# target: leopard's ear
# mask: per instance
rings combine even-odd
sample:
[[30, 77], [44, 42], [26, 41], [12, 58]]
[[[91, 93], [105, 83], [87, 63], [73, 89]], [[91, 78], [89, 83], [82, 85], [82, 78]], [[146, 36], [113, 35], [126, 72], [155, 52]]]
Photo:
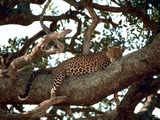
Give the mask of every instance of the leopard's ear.
[[120, 48], [123, 53], [125, 51], [125, 47], [122, 47]]

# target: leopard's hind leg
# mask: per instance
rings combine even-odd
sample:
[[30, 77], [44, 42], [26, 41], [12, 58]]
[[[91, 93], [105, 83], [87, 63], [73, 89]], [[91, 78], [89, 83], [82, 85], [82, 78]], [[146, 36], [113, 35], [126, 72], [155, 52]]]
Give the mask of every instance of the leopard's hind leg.
[[59, 75], [55, 75], [54, 79], [51, 90], [51, 96], [50, 97], [52, 98], [56, 96], [57, 89], [59, 88], [62, 83], [62, 82], [65, 78], [66, 77], [62, 74], [57, 74]]

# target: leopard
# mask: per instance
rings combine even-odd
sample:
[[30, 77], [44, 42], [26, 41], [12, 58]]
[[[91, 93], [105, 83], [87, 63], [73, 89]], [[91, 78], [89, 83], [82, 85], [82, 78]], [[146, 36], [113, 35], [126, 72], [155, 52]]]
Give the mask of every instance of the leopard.
[[19, 100], [26, 100], [29, 96], [30, 90], [33, 82], [39, 74], [52, 74], [53, 76], [53, 82], [50, 93], [50, 98], [52, 98], [56, 96], [57, 89], [59, 88], [63, 81], [64, 80], [68, 77], [76, 75], [81, 75], [88, 74], [93, 72], [100, 71], [104, 69], [112, 63], [112, 62], [116, 61], [121, 58], [125, 48], [123, 47], [113, 46], [115, 47], [110, 47], [105, 50], [101, 51], [97, 53], [93, 53], [86, 55], [82, 55], [76, 56], [62, 62], [63, 63], [58, 64], [58, 66], [50, 68], [40, 69], [36, 71], [33, 71], [28, 80], [25, 90], [24, 94], [19, 94], [18, 96]]

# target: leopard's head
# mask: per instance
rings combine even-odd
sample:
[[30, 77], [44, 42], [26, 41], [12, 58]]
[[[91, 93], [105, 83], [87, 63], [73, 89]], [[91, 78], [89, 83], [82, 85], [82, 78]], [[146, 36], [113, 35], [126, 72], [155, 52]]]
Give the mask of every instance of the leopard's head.
[[115, 47], [108, 47], [108, 51], [107, 49], [106, 54], [109, 58], [111, 62], [113, 62], [117, 60], [122, 57], [122, 55], [125, 50], [125, 48], [123, 47], [113, 46]]

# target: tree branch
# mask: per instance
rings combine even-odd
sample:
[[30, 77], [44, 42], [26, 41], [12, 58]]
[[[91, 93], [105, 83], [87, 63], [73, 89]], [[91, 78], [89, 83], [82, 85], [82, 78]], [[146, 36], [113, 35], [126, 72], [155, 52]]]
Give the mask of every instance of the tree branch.
[[6, 0], [0, 2], [2, 3], [0, 3], [2, 6], [9, 7], [14, 7], [19, 4], [29, 3], [38, 4], [42, 4], [47, 0], [17, 0], [19, 1], [15, 0], [4, 1]]
[[[13, 63], [13, 60], [24, 55], [27, 51], [31, 44], [37, 40], [39, 38], [45, 35], [45, 32], [43, 31], [39, 31], [39, 32], [25, 42], [24, 46], [17, 52], [13, 53], [7, 53], [9, 52], [1, 54], [0, 55], [0, 62], [1, 66], [0, 64], [0, 69], [2, 69], [0, 73], [2, 74], [3, 70], [5, 71], [10, 65], [12, 61]], [[5, 74], [1, 75], [1, 76], [5, 76], [3, 75]], [[8, 77], [7, 75], [6, 77]]]
[[21, 56], [25, 54], [27, 50], [31, 45], [32, 44], [38, 39], [41, 37], [43, 37], [45, 35], [44, 31], [40, 30], [42, 31], [40, 31], [33, 36], [25, 42], [24, 46], [15, 54], [19, 54], [17, 55]]
[[[119, 6], [121, 7], [116, 7], [105, 5], [101, 5], [94, 3], [91, 2], [90, 7], [93, 8], [94, 8], [101, 11], [105, 11], [119, 13], [121, 12], [130, 14], [136, 16], [141, 20], [142, 20], [144, 24], [144, 28], [145, 27], [151, 30], [156, 33], [157, 33], [160, 27], [160, 25], [156, 22], [150, 19], [150, 17], [145, 13], [138, 8], [133, 7], [129, 6], [130, 7], [124, 7], [121, 2], [121, 1], [118, 2], [120, 3]], [[82, 9], [83, 9], [83, 5], [82, 2], [77, 2], [73, 0], [64, 0], [68, 3], [74, 6], [77, 10]], [[147, 24], [150, 23], [152, 24]]]
[[[160, 26], [158, 25], [159, 24], [150, 19], [149, 15], [145, 13], [138, 8], [132, 7], [131, 6], [127, 7], [115, 7], [104, 5], [99, 5], [94, 3], [93, 2], [90, 6], [96, 9], [103, 11], [114, 12], [118, 13], [121, 12], [130, 14], [136, 16], [141, 20], [142, 20], [144, 24], [144, 28], [145, 27], [151, 30], [156, 33], [158, 32]], [[148, 24], [149, 23], [151, 24]]]
[[[66, 100], [58, 105], [91, 105], [100, 101], [109, 95], [117, 92], [129, 86], [133, 83], [135, 83], [135, 86], [132, 86], [129, 91], [124, 98], [116, 110], [98, 117], [104, 118], [106, 116], [110, 118], [116, 117], [118, 115], [123, 111], [127, 111], [127, 113], [133, 112], [135, 106], [144, 97], [156, 92], [160, 86], [160, 80], [154, 80], [145, 84], [139, 84], [139, 80], [152, 76], [160, 72], [160, 52], [159, 48], [160, 44], [160, 33], [155, 38], [155, 39], [151, 44], [144, 48], [128, 55], [117, 61], [109, 65], [105, 70], [85, 75], [71, 77], [63, 81], [62, 85], [58, 91], [57, 90], [57, 95], [66, 96]], [[50, 89], [52, 86], [52, 80], [50, 75], [41, 75], [35, 80], [36, 84], [34, 84], [29, 97], [26, 101], [19, 101], [17, 95], [19, 92], [17, 91], [22, 91], [25, 87], [26, 82], [25, 78], [28, 78], [29, 74], [20, 73], [19, 76], [20, 80], [15, 84], [13, 85], [10, 79], [5, 78], [0, 80], [1, 87], [0, 92], [1, 95], [0, 100], [2, 104], [7, 104], [11, 103], [11, 104], [19, 102], [19, 103], [38, 104], [43, 101], [50, 97]], [[135, 95], [134, 101], [130, 99], [128, 100], [127, 94], [130, 96], [133, 92]], [[125, 116], [129, 114], [121, 114], [121, 118], [128, 118]], [[137, 116], [131, 115], [138, 120], [141, 116], [137, 115]], [[62, 35], [57, 34], [56, 38], [58, 38]], [[49, 104], [44, 104], [44, 109], [46, 108], [45, 106]], [[41, 113], [42, 116], [45, 113]], [[128, 102], [123, 102], [127, 100]], [[143, 90], [140, 92], [138, 91]], [[39, 114], [35, 115], [38, 116]]]
[[43, 29], [43, 30], [46, 34], [50, 34], [51, 32], [49, 28], [43, 23], [43, 18], [47, 8], [51, 2], [51, 0], [47, 0], [47, 2], [44, 6], [42, 13], [40, 15], [40, 22], [41, 26]]
[[113, 27], [115, 30], [118, 26], [118, 24], [114, 23], [111, 18], [107, 19], [104, 19], [100, 18], [99, 21], [107, 24], [110, 23]]
[[75, 19], [74, 20], [78, 22], [77, 31], [73, 36], [71, 39], [71, 41], [69, 47], [71, 52], [74, 53], [77, 51], [74, 49], [75, 39], [76, 39], [79, 34], [80, 36], [81, 31], [82, 21], [77, 18]]
[[[29, 13], [24, 13], [18, 14], [18, 12], [14, 11], [15, 12], [11, 12], [11, 16], [10, 14], [8, 15], [4, 15], [3, 20], [1, 17], [0, 25], [11, 24], [16, 24], [25, 25], [29, 25], [36, 21], [39, 21], [40, 20], [40, 16], [42, 15], [33, 15], [32, 13], [28, 12]], [[75, 16], [71, 16], [66, 13], [64, 14], [62, 14], [58, 16], [45, 16], [43, 17], [43, 21], [52, 21], [50, 22], [56, 21], [68, 19], [71, 19]], [[18, 19], [21, 18], [21, 21]]]
[[[154, 80], [149, 81], [143, 80], [139, 80], [139, 82], [134, 83], [129, 89], [127, 93], [124, 97], [120, 104], [119, 106], [118, 104], [116, 111], [117, 109], [117, 114], [119, 114], [121, 116], [125, 116], [126, 120], [127, 118], [127, 116], [133, 116], [133, 115], [135, 108], [140, 101], [144, 98], [150, 95], [151, 94], [155, 94], [159, 88], [160, 87], [159, 83], [160, 83], [159, 79]], [[153, 109], [150, 109], [148, 110], [152, 110], [148, 112], [154, 111], [153, 110]], [[153, 106], [154, 105], [150, 106], [153, 107]], [[146, 104], [144, 107], [145, 108]], [[142, 113], [141, 110], [140, 112]], [[147, 107], [149, 107], [148, 105]]]
[[[92, 117], [84, 119], [83, 120], [99, 119], [103, 119], [106, 118], [112, 120], [141, 120], [145, 118], [147, 119], [151, 119], [150, 113], [151, 113], [153, 109], [153, 105], [151, 105], [152, 103], [151, 99], [154, 99], [153, 96], [150, 96], [149, 101], [148, 100], [149, 104], [145, 106], [147, 107], [151, 107], [151, 109], [149, 108], [148, 110], [150, 111], [144, 111], [149, 113], [146, 114], [142, 113], [134, 114], [134, 110], [136, 106], [144, 97], [148, 96], [153, 93], [153, 94], [159, 89], [160, 85], [160, 80], [158, 79], [156, 80], [154, 80], [149, 83], [147, 83], [143, 81], [143, 83], [141, 82], [136, 83], [130, 87], [129, 91], [127, 93], [124, 98], [121, 102], [120, 105], [118, 105], [116, 109], [112, 111], [101, 114], [95, 117]], [[144, 88], [143, 90], [142, 92], [142, 88]]]
[[[36, 59], [40, 58], [46, 55], [54, 54], [58, 53], [63, 52], [64, 46], [60, 41], [59, 43], [59, 39], [60, 39], [64, 37], [69, 33], [72, 31], [68, 29], [69, 30], [64, 30], [63, 32], [59, 33], [54, 32], [50, 34], [43, 38], [43, 40], [36, 45], [32, 50], [31, 53], [27, 54], [13, 60], [13, 61], [7, 69], [8, 70], [4, 70], [4, 73], [11, 77], [11, 75], [13, 79], [15, 75], [16, 75], [18, 70], [25, 65], [35, 60]], [[48, 44], [53, 38], [56, 44], [57, 44], [58, 48], [54, 49], [46, 50], [46, 48]]]
[[152, 113], [155, 107], [155, 105], [156, 99], [154, 94], [152, 94], [147, 97], [144, 105], [138, 114], [140, 114], [147, 118], [152, 118]]
[[160, 94], [158, 92], [157, 94], [156, 97], [157, 95], [155, 106], [156, 107], [160, 109]]
[[[32, 3], [41, 4], [45, 2], [45, 0], [27, 1], [19, 1], [11, 0], [10, 2], [6, 1], [8, 2], [3, 1], [1, 4], [0, 8], [1, 10], [0, 11], [1, 17], [0, 15], [1, 22], [0, 20], [0, 25], [9, 24], [15, 24], [28, 25], [34, 22], [35, 21], [39, 21], [39, 15], [37, 16], [34, 15], [30, 12], [22, 12], [20, 15], [18, 12], [13, 6], [14, 6], [20, 3]], [[130, 7], [125, 7], [119, 4], [121, 6], [119, 7], [114, 7], [105, 5], [101, 5], [94, 3], [90, 2], [90, 3], [89, 7], [93, 9], [95, 8], [96, 9], [102, 11], [114, 12], [119, 13], [121, 12], [126, 13], [133, 15], [137, 17], [144, 22], [144, 27], [145, 27], [151, 30], [156, 33], [157, 33], [160, 27], [160, 25], [156, 22], [150, 19], [150, 17], [145, 13], [138, 8], [133, 7], [129, 6]], [[73, 6], [78, 10], [80, 10], [84, 9], [84, 5], [82, 3], [84, 2], [77, 2], [73, 0], [64, 0], [64, 1]], [[61, 20], [62, 18], [61, 18], [54, 16], [44, 16], [44, 20], [50, 21], [54, 21], [56, 19]], [[5, 14], [7, 13], [3, 12], [5, 9], [9, 9], [10, 13], [11, 14]], [[63, 19], [67, 19], [70, 18], [71, 17], [67, 16], [68, 18], [64, 18]], [[10, 10], [9, 6], [13, 8]], [[67, 17], [63, 15], [62, 15], [60, 16]], [[21, 18], [21, 20], [18, 19]], [[6, 7], [7, 6], [9, 7]], [[149, 23], [151, 24], [148, 24]]]
[[25, 113], [20, 114], [21, 118], [24, 118], [30, 116], [31, 118], [31, 119], [40, 117], [44, 117], [46, 114], [46, 112], [49, 108], [50, 107], [55, 104], [57, 104], [61, 102], [65, 101], [66, 96], [65, 98], [65, 96], [62, 97], [61, 95], [60, 97], [56, 97], [51, 99], [46, 100], [39, 104], [39, 106], [38, 106], [34, 109], [28, 112], [23, 112]]
[[[146, 47], [142, 49], [125, 56], [121, 59], [115, 62], [110, 64], [105, 70], [85, 75], [80, 76], [70, 77], [68, 79], [64, 80], [60, 88], [57, 92], [57, 95], [63, 96], [67, 96], [66, 101], [60, 104], [67, 105], [91, 105], [100, 101], [106, 97], [107, 96], [117, 92], [129, 86], [133, 83], [148, 77], [152, 75], [154, 75], [160, 72], [160, 52], [159, 48], [160, 44], [160, 34], [158, 34], [154, 41], [149, 45]], [[24, 92], [22, 91], [25, 87], [26, 82], [25, 78], [29, 78], [29, 74], [19, 74], [19, 76], [20, 80], [18, 82], [16, 87], [11, 84], [9, 79], [5, 78], [7, 79], [0, 80], [0, 85], [2, 85], [0, 91], [1, 95], [0, 99], [2, 103], [14, 103], [16, 102], [30, 104], [30, 103], [35, 104], [39, 103], [50, 97], [50, 89], [52, 85], [53, 80], [51, 79], [50, 75], [40, 75], [35, 81], [36, 84], [33, 84], [34, 87], [31, 90], [30, 97], [25, 101], [19, 101], [17, 95], [19, 93], [18, 91]]]
[[93, 1], [87, 1], [87, 2], [84, 0], [83, 1], [83, 5], [88, 11], [91, 16], [92, 19], [92, 23], [91, 24], [86, 32], [86, 33], [84, 37], [83, 49], [83, 53], [84, 55], [89, 53], [89, 47], [90, 49], [89, 45], [90, 47], [90, 42], [92, 34], [96, 27], [99, 21], [99, 19], [92, 7], [91, 8], [90, 3]]
[[65, 96], [58, 96], [60, 97], [56, 97], [51, 99], [46, 100], [38, 105], [37, 107], [30, 111], [21, 113], [19, 114], [11, 114], [1, 110], [0, 111], [1, 118], [6, 118], [14, 120], [23, 120], [21, 119], [25, 120], [28, 120], [41, 117], [45, 117], [46, 115], [50, 115], [46, 113], [46, 110], [50, 107], [55, 104], [57, 104], [65, 100]]

